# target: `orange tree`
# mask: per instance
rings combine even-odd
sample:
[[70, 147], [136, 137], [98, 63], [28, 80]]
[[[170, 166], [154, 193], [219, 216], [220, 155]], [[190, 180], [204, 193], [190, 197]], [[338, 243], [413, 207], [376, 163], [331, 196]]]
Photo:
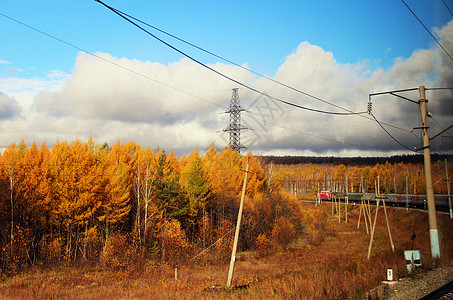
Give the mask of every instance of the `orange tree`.
[[66, 259], [76, 258], [81, 252], [84, 258], [87, 258], [87, 246], [94, 246], [91, 256], [98, 255], [99, 248], [95, 248], [98, 241], [99, 218], [103, 200], [105, 183], [101, 168], [99, 164], [99, 147], [92, 142], [84, 144], [76, 139], [69, 145], [65, 142], [54, 145], [51, 157], [51, 167], [52, 189], [53, 198], [52, 203], [53, 224], [65, 240], [66, 247], [65, 250]]

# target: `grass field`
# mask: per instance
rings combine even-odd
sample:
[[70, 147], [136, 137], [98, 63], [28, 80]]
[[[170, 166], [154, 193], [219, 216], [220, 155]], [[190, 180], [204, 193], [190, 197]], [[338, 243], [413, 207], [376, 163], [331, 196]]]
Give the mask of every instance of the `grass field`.
[[175, 270], [173, 266], [149, 263], [132, 266], [128, 271], [112, 271], [98, 265], [84, 264], [76, 267], [72, 266], [35, 267], [26, 272], [13, 277], [3, 278], [0, 288], [1, 299], [72, 299], [76, 298], [89, 299], [139, 299], [143, 298], [160, 299], [208, 299], [212, 298], [233, 299], [340, 299], [363, 298], [366, 292], [375, 287], [386, 278], [386, 268], [392, 268], [396, 278], [415, 275], [407, 274], [403, 251], [411, 248], [414, 242], [414, 249], [420, 249], [423, 256], [423, 263], [426, 269], [453, 262], [453, 221], [445, 214], [438, 214], [438, 224], [441, 244], [442, 258], [435, 262], [431, 259], [427, 213], [423, 211], [415, 211], [397, 208], [387, 208], [393, 240], [396, 248], [395, 252], [391, 251], [383, 210], [380, 210], [371, 259], [366, 259], [370, 239], [363, 221], [357, 229], [359, 206], [350, 207], [347, 223], [338, 221], [338, 215], [331, 216], [331, 203], [324, 203], [316, 209], [313, 203], [306, 202], [302, 204], [306, 211], [327, 214], [327, 223], [321, 227], [306, 226], [304, 237], [287, 250], [275, 249], [266, 253], [240, 253], [236, 262], [233, 282], [234, 288], [230, 290], [225, 288], [229, 264], [227, 261], [216, 261], [195, 260], [190, 263], [178, 266], [177, 280], [175, 280]]

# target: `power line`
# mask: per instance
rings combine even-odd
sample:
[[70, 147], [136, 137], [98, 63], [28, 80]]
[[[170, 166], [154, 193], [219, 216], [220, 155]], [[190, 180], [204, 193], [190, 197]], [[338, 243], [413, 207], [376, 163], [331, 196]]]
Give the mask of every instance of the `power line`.
[[[451, 128], [451, 126], [447, 129], [445, 129], [433, 116], [429, 117], [440, 127], [443, 131], [444, 132]], [[451, 137], [453, 136], [449, 135], [447, 136]]]
[[[367, 148], [372, 149], [374, 148], [369, 146], [363, 145], [355, 144], [329, 138], [323, 137], [316, 135], [304, 132], [288, 127], [281, 125], [278, 124], [268, 120], [266, 120], [266, 123], [268, 123], [276, 127], [278, 127], [287, 130], [303, 135], [323, 140], [340, 144], [352, 146], [362, 148]], [[246, 113], [252, 113], [247, 111], [246, 111]]]
[[430, 138], [430, 140], [432, 140], [436, 138], [440, 135], [452, 128], [453, 128], [453, 125], [450, 125], [449, 127], [441, 131], [441, 132]]
[[448, 6], [444, 0], [442, 0], [442, 1], [447, 9], [450, 13], [453, 17], [453, 13]]
[[[315, 112], [337, 115], [357, 115], [372, 121], [372, 119], [364, 115], [366, 112], [355, 113], [349, 110], [311, 95], [280, 82], [244, 67], [220, 56], [184, 40], [176, 36], [166, 32], [158, 28], [140, 20], [106, 4], [98, 0], [94, 0], [100, 3], [115, 13], [135, 26], [159, 41], [164, 44], [197, 63], [227, 79], [232, 81], [244, 87], [269, 98], [297, 108], [309, 110]], [[311, 109], [294, 104], [268, 95], [251, 87], [241, 83], [215, 70], [195, 59], [166, 42], [156, 36], [140, 26], [129, 19], [127, 17], [135, 20], [154, 29], [178, 40], [207, 53], [237, 66], [267, 79], [303, 94], [323, 102], [338, 107], [351, 113], [337, 113]], [[394, 125], [383, 122], [380, 123], [410, 133], [411, 131]]]
[[383, 130], [396, 142], [403, 147], [409, 150], [409, 151], [416, 152], [415, 150], [410, 148], [403, 144], [399, 141], [392, 135], [386, 129], [378, 120], [371, 111], [370, 114]]
[[[189, 93], [165, 83], [159, 81], [136, 71], [128, 68], [95, 54], [75, 45], [60, 38], [54, 36], [36, 28], [0, 12], [0, 15], [4, 17], [22, 25], [28, 28], [44, 35], [60, 42], [74, 48], [78, 50], [86, 53], [94, 57], [116, 66], [122, 69], [130, 72], [157, 83], [184, 94], [197, 99], [214, 105], [222, 108], [227, 110], [227, 107], [221, 105], [216, 103], [200, 97]], [[380, 122], [383, 124], [390, 127], [404, 131], [409, 132], [410, 134], [410, 130], [406, 129], [390, 124], [384, 122]], [[358, 116], [371, 120], [372, 119], [362, 114]]]
[[[408, 88], [410, 89], [406, 89], [390, 91], [381, 92], [369, 94], [369, 113], [380, 126], [392, 139], [405, 148], [411, 151], [417, 151], [416, 147], [415, 150], [411, 149], [399, 141], [387, 131], [380, 121], [378, 121], [376, 117], [372, 114], [371, 109], [371, 97], [374, 96], [388, 94], [392, 95], [418, 105], [420, 104], [420, 101], [416, 101], [400, 95], [399, 95], [395, 93], [413, 91], [419, 90], [419, 88]], [[425, 90], [452, 90], [453, 88], [445, 87], [446, 88], [440, 87], [442, 88], [425, 88]], [[446, 131], [452, 127], [450, 125], [450, 127], [442, 132], [441, 133], [445, 132]], [[434, 121], [442, 128], [439, 123], [435, 120]], [[419, 116], [420, 118], [420, 123], [422, 123], [421, 116]], [[415, 135], [412, 129], [411, 133]], [[416, 129], [421, 129], [419, 128], [413, 128]], [[421, 136], [419, 139], [422, 140]]]
[[[96, 58], [100, 59], [117, 67], [135, 74], [159, 84], [202, 101], [207, 102], [214, 105], [222, 108], [227, 109], [227, 107], [221, 105], [216, 103], [189, 93], [165, 83], [161, 82], [141, 73], [123, 66], [86, 50], [62, 39], [54, 36], [36, 28], [18, 20], [14, 18], [8, 16], [0, 12], [0, 15], [15, 22], [24, 26], [30, 29], [60, 42], [78, 50], [86, 53]], [[313, 137], [324, 140], [351, 146], [366, 148], [373, 148], [367, 146], [348, 143], [319, 136], [298, 131], [291, 128], [285, 127], [272, 122], [267, 121], [272, 125], [298, 133], [304, 135]], [[403, 131], [410, 132], [409, 130], [387, 123], [381, 122], [381, 123], [393, 128], [402, 130]], [[363, 115], [358, 115], [367, 119], [373, 120]], [[267, 97], [270, 97], [266, 94], [263, 94]], [[24, 131], [29, 129], [23, 128]], [[252, 111], [247, 113], [253, 113]]]
[[405, 5], [408, 9], [414, 16], [424, 28], [437, 43], [442, 50], [446, 53], [449, 58], [453, 61], [453, 58], [446, 50], [441, 44], [439, 41], [431, 32], [418, 17], [413, 11], [406, 3], [404, 0], [401, 0]]
[[305, 92], [286, 84], [260, 73], [252, 70], [237, 63], [228, 59], [203, 48], [166, 31], [159, 28], [141, 20], [133, 16], [115, 8], [108, 6], [113, 10], [118, 13], [126, 16], [157, 31], [175, 39], [190, 46], [208, 54], [219, 59], [229, 63], [240, 68], [256, 75], [270, 81], [292, 90], [314, 99], [324, 103], [346, 111], [353, 113], [351, 110], [347, 109], [335, 104]]
[[28, 28], [44, 35], [60, 42], [78, 50], [88, 54], [94, 57], [116, 66], [117, 67], [135, 74], [159, 84], [167, 87], [174, 90], [202, 101], [207, 102], [222, 108], [227, 108], [223, 106], [211, 101], [197, 96], [189, 93], [180, 89], [159, 81], [144, 74], [131, 69], [109, 60], [102, 57], [75, 45], [57, 37], [31, 26], [16, 19], [6, 15], [0, 12], [0, 15], [4, 17], [22, 25]]
[[254, 92], [270, 98], [274, 100], [290, 106], [313, 112], [335, 115], [359, 115], [367, 112], [358, 112], [346, 113], [332, 112], [316, 109], [310, 108], [303, 106], [278, 98], [269, 95], [252, 87], [218, 71], [193, 57], [160, 38], [155, 35], [144, 28], [114, 8], [106, 4], [99, 0], [94, 0], [101, 4], [122, 18], [146, 33], [163, 44], [184, 56], [188, 58], [194, 62], [226, 79], [231, 81], [241, 86]]

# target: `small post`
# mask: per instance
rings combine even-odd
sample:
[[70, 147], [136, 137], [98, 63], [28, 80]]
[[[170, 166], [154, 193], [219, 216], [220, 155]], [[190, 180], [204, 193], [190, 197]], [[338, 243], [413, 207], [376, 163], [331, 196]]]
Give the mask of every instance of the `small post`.
[[227, 288], [231, 287], [232, 280], [234, 268], [235, 259], [237, 247], [239, 233], [242, 214], [243, 206], [245, 195], [246, 188], [247, 178], [249, 167], [249, 159], [248, 157], [246, 168], [243, 186], [240, 205], [235, 233], [234, 241], [233, 246], [228, 276], [227, 283]]
[[393, 281], [393, 270], [394, 269], [391, 268], [387, 269], [387, 281]]

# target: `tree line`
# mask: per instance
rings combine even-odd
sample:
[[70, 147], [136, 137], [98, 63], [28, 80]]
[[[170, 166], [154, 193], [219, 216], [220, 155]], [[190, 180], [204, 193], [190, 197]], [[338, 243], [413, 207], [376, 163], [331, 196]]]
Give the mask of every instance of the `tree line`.
[[[336, 165], [343, 164], [347, 166], [370, 166], [372, 165], [389, 163], [394, 164], [400, 163], [407, 164], [418, 164], [424, 162], [423, 154], [412, 154], [408, 155], [396, 155], [388, 157], [346, 157], [324, 156], [320, 157], [312, 156], [262, 156], [261, 158], [266, 164], [271, 163], [282, 165], [313, 164], [329, 164]], [[453, 156], [450, 154], [442, 154], [432, 153], [430, 158], [434, 161], [445, 160], [453, 160]]]
[[[385, 161], [374, 165], [331, 163], [322, 164], [310, 163], [303, 163], [291, 165], [283, 164], [275, 164], [271, 162], [267, 164], [267, 177], [274, 180], [287, 191], [293, 194], [315, 194], [319, 190], [328, 190], [336, 192], [363, 193], [375, 193], [377, 188], [381, 193], [414, 194], [426, 194], [426, 187], [423, 161], [414, 163], [393, 162]], [[447, 167], [443, 158], [442, 160], [433, 160], [432, 165], [433, 186], [435, 194], [447, 194], [448, 190], [446, 178]], [[451, 160], [447, 163], [449, 178], [452, 177], [453, 164]], [[379, 187], [377, 187], [378, 179], [379, 177]]]
[[140, 258], [152, 261], [175, 263], [189, 260], [208, 247], [211, 255], [217, 259], [229, 256], [241, 193], [246, 161], [250, 160], [250, 173], [248, 177], [240, 244], [242, 250], [264, 247], [272, 243], [285, 247], [301, 233], [304, 221], [299, 202], [275, 182], [269, 184], [264, 165], [252, 154], [242, 157], [236, 152], [228, 149], [218, 152], [212, 145], [202, 157], [197, 150], [178, 159], [174, 153], [163, 150], [153, 151], [148, 147], [144, 148], [133, 142], [100, 145], [90, 138], [88, 141], [56, 142], [50, 150], [46, 144], [28, 146], [23, 142], [9, 145], [0, 156], [0, 230], [0, 265], [3, 274], [15, 273], [31, 265], [43, 265], [66, 264], [88, 261], [121, 268]]

